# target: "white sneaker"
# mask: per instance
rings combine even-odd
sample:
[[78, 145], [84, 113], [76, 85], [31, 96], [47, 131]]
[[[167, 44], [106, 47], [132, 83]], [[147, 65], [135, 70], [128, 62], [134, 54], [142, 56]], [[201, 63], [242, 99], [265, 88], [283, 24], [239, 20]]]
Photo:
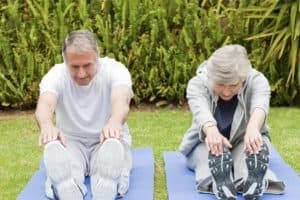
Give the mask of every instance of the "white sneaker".
[[47, 174], [53, 186], [54, 194], [50, 195], [49, 191], [47, 191], [48, 196], [57, 196], [61, 200], [82, 200], [83, 198], [82, 193], [72, 177], [71, 166], [71, 160], [66, 150], [59, 141], [49, 142], [45, 147], [44, 152], [44, 161]]
[[96, 180], [96, 184], [93, 186], [92, 184], [93, 196], [93, 200], [115, 200], [117, 193], [117, 186], [124, 164], [125, 153], [124, 148], [121, 142], [117, 139], [108, 139], [103, 143], [98, 152], [96, 160], [96, 171], [94, 177]]
[[121, 174], [118, 185], [118, 189], [117, 194], [118, 192], [118, 196], [123, 197], [124, 197], [127, 192], [129, 188], [130, 182], [130, 171], [127, 170], [129, 169], [124, 169]]
[[122, 171], [120, 177], [118, 185], [118, 197], [124, 197], [127, 192], [129, 188], [130, 182], [130, 178], [132, 166], [133, 165], [132, 160], [132, 153], [129, 147], [127, 149], [125, 146], [125, 153], [124, 166]]

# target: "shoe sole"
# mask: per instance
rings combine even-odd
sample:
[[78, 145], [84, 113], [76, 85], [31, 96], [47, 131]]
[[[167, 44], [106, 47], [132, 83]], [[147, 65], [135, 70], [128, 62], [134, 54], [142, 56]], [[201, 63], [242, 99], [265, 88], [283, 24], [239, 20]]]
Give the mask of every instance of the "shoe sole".
[[102, 145], [98, 151], [97, 164], [97, 172], [96, 176], [98, 180], [93, 192], [93, 199], [98, 200], [98, 199], [109, 200], [115, 199], [117, 192], [117, 184], [123, 168], [125, 152], [124, 148], [120, 141], [116, 139], [107, 139]]
[[47, 173], [53, 183], [56, 184], [61, 182], [64, 180], [71, 179], [72, 176], [71, 171], [71, 164], [70, 159], [66, 150], [58, 141], [54, 141], [54, 142], [49, 143], [45, 146], [44, 155], [44, 162], [46, 167]]
[[262, 150], [257, 154], [248, 154], [246, 158], [246, 163], [248, 171], [248, 176], [244, 185], [243, 196], [244, 196], [246, 200], [254, 200], [258, 199], [262, 196], [264, 189], [264, 178], [268, 168], [269, 160], [269, 150], [266, 144], [264, 143], [262, 147]]
[[231, 178], [232, 162], [232, 157], [230, 152], [228, 149], [224, 148], [223, 150], [223, 154], [218, 156], [209, 153], [209, 158], [208, 156], [209, 162], [209, 167], [213, 178], [216, 184], [217, 193], [216, 195], [218, 199], [225, 200], [235, 200], [236, 198], [236, 191], [233, 183]]
[[46, 168], [47, 173], [52, 183], [52, 187], [54, 194], [55, 199], [66, 200], [70, 199], [75, 200], [83, 200], [83, 195], [79, 188], [72, 178], [71, 161], [68, 154], [66, 150], [59, 141], [55, 141], [50, 143], [45, 146], [44, 157], [44, 161]]
[[125, 155], [124, 148], [120, 141], [116, 139], [107, 139], [102, 145], [99, 150], [98, 155], [97, 161], [98, 173], [102, 176], [106, 176], [109, 178], [115, 179], [119, 178], [120, 175], [123, 168], [124, 160]]
[[132, 166], [132, 156], [130, 150], [125, 148], [125, 160], [124, 167], [121, 173], [118, 185], [118, 197], [123, 197], [127, 193], [130, 183], [130, 177]]

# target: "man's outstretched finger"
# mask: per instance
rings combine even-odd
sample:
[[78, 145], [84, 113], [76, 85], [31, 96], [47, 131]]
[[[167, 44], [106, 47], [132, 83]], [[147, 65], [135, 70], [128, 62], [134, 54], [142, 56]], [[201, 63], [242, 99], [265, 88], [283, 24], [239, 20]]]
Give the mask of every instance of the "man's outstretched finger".
[[63, 146], [66, 146], [66, 141], [63, 133], [59, 132], [58, 134], [58, 138], [61, 142]]
[[100, 137], [100, 143], [102, 144], [104, 141], [105, 140], [104, 135], [105, 134], [101, 133], [99, 139]]

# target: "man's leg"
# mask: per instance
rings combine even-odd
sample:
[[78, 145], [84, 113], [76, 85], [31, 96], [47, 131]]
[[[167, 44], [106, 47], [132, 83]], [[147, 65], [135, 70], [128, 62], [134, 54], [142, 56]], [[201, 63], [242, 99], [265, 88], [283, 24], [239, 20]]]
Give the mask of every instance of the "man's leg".
[[[48, 178], [46, 182], [46, 193], [48, 197], [53, 198], [53, 197], [62, 200], [74, 199], [75, 200], [79, 199], [83, 199], [83, 195], [86, 193], [86, 189], [83, 183], [84, 181], [84, 165], [81, 161], [80, 156], [77, 151], [73, 152], [72, 149], [77, 149], [69, 143], [66, 149], [59, 141], [49, 142], [45, 147], [44, 152], [44, 161]], [[75, 157], [71, 154], [76, 154], [76, 157]], [[50, 191], [54, 191], [52, 195]]]
[[124, 145], [119, 141], [121, 140], [111, 138], [104, 141], [100, 148], [96, 150], [92, 156], [91, 169], [91, 186], [94, 200], [112, 200], [116, 198], [117, 194], [117, 189], [121, 174], [124, 167], [125, 155], [125, 150]]

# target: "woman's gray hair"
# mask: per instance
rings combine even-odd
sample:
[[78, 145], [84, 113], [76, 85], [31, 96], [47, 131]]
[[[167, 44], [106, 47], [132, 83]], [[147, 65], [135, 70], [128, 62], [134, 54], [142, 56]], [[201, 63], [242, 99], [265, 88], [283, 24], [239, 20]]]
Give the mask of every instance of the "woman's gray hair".
[[251, 64], [248, 58], [246, 49], [242, 46], [237, 44], [227, 45], [218, 49], [212, 54], [208, 60], [207, 65], [207, 70], [209, 79], [210, 79], [214, 82], [225, 84], [236, 84], [239, 80], [244, 81], [248, 75], [251, 68]]
[[90, 31], [86, 30], [77, 30], [72, 32], [66, 37], [66, 38], [64, 42], [63, 49], [63, 55], [65, 59], [66, 57], [66, 50], [71, 48], [72, 50], [73, 51], [78, 52], [82, 52], [87, 51], [92, 49], [95, 53], [96, 59], [99, 55], [99, 50], [97, 44], [97, 42], [94, 36]]

